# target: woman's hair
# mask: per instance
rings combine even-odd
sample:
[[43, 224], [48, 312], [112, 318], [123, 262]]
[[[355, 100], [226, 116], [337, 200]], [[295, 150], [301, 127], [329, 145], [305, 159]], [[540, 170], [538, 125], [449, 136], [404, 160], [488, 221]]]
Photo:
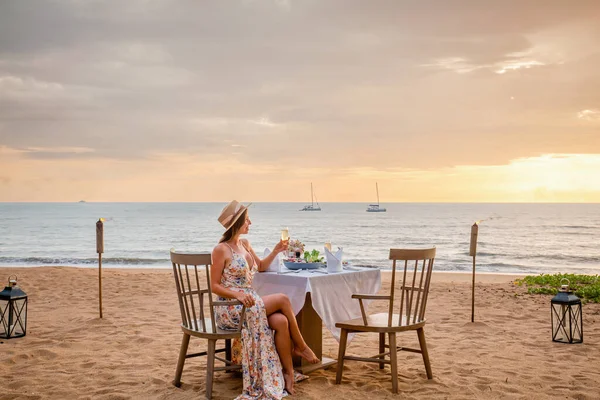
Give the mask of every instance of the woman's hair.
[[243, 211], [241, 215], [231, 227], [226, 231], [225, 231], [223, 235], [219, 241], [219, 243], [222, 243], [229, 240], [233, 237], [237, 235], [240, 230], [245, 223], [247, 214], [247, 209]]

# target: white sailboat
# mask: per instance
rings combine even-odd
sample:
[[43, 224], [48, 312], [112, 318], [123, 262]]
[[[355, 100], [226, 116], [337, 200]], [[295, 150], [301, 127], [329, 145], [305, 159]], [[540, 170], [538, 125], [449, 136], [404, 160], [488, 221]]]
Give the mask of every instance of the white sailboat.
[[376, 181], [377, 204], [370, 204], [367, 209], [366, 211], [369, 212], [385, 212], [387, 211], [386, 208], [381, 208], [379, 204], [379, 198], [378, 185]]
[[[310, 205], [306, 205], [299, 211], [321, 211], [321, 209], [317, 201], [315, 201], [316, 196], [314, 196], [312, 181], [311, 184], [311, 203]], [[316, 202], [316, 206], [315, 207], [315, 202]]]

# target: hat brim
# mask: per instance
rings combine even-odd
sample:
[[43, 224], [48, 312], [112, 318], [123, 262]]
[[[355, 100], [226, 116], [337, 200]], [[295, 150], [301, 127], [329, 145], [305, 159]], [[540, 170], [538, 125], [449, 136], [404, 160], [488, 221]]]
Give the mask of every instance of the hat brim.
[[225, 232], [227, 232], [236, 222], [241, 216], [245, 210], [246, 211], [253, 203], [248, 203], [247, 205], [243, 205], [243, 203], [238, 211], [234, 216], [228, 225], [228, 226], [225, 227]]

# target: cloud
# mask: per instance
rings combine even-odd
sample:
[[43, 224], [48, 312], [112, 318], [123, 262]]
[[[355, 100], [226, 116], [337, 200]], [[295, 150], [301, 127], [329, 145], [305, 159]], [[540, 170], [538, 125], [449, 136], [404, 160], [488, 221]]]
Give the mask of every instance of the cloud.
[[577, 117], [582, 120], [591, 121], [600, 121], [600, 110], [594, 109], [587, 109], [580, 111], [577, 113]]
[[600, 152], [600, 139], [592, 132], [594, 113], [574, 119], [574, 110], [593, 110], [600, 101], [599, 57], [597, 48], [600, 32], [594, 18], [600, 15], [600, 4], [595, 1], [565, 2], [547, 1], [542, 13], [538, 3], [517, 1], [421, 1], [417, 2], [344, 0], [294, 2], [290, 1], [182, 2], [175, 8], [170, 1], [89, 2], [72, 0], [38, 1], [3, 2], [0, 19], [0, 144], [18, 149], [85, 148], [91, 152], [49, 151], [29, 152], [29, 157], [45, 158], [49, 163], [64, 158], [149, 161], [164, 153], [185, 157], [213, 156], [249, 167], [267, 155], [265, 164], [300, 169], [307, 164], [328, 173], [335, 169], [387, 170], [391, 168], [418, 169], [449, 167], [463, 163], [492, 165], [527, 156], [565, 151], [575, 153]]
[[[423, 64], [422, 67], [443, 69], [450, 70], [461, 74], [484, 70], [490, 72], [492, 71], [498, 74], [503, 74], [507, 72], [516, 71], [523, 69], [527, 69], [544, 66], [550, 62], [544, 62], [533, 59], [528, 54], [511, 53], [501, 57], [497, 56], [493, 58], [501, 58], [497, 62], [477, 63], [473, 60], [461, 57], [451, 57], [434, 60], [432, 63]], [[563, 64], [565, 61], [559, 61], [555, 63]]]
[[422, 67], [433, 67], [442, 69], [446, 69], [454, 71], [458, 73], [467, 73], [475, 71], [479, 69], [486, 68], [490, 68], [490, 65], [475, 65], [468, 62], [465, 58], [457, 57], [448, 57], [450, 58], [445, 58], [434, 60], [434, 62], [430, 64], [423, 64]]
[[53, 82], [42, 82], [31, 78], [25, 79], [15, 76], [8, 76], [0, 76], [0, 89], [4, 95], [5, 94], [14, 91], [19, 92], [17, 91], [46, 92], [59, 92], [64, 90], [63, 85]]
[[292, 6], [292, 0], [275, 0], [275, 4], [282, 9], [286, 11], [290, 11]]
[[503, 74], [510, 71], [515, 71], [521, 69], [528, 69], [540, 66], [544, 66], [545, 64], [538, 61], [533, 60], [529, 61], [522, 61], [510, 62], [503, 65], [497, 70], [495, 72], [499, 74]]
[[191, 126], [206, 127], [215, 129], [236, 128], [244, 128], [246, 129], [253, 126], [268, 128], [282, 127], [282, 124], [274, 123], [267, 117], [261, 117], [254, 119], [228, 118], [224, 117], [210, 117], [208, 118], [193, 118], [189, 121]]
[[262, 117], [257, 120], [250, 121], [253, 123], [257, 125], [270, 128], [274, 128], [280, 126], [280, 125], [273, 122], [267, 117]]
[[43, 159], [51, 160], [52, 159], [81, 158], [89, 158], [94, 156], [95, 150], [90, 148], [80, 147], [27, 147], [29, 148], [15, 149], [19, 152], [26, 158]]

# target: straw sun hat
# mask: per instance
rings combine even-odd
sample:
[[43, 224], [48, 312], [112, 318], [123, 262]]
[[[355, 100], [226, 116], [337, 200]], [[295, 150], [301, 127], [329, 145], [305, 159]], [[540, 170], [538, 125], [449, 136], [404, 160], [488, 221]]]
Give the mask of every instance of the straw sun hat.
[[245, 206], [237, 201], [233, 200], [227, 205], [222, 210], [218, 220], [223, 226], [226, 230], [230, 229], [243, 213], [252, 203]]

